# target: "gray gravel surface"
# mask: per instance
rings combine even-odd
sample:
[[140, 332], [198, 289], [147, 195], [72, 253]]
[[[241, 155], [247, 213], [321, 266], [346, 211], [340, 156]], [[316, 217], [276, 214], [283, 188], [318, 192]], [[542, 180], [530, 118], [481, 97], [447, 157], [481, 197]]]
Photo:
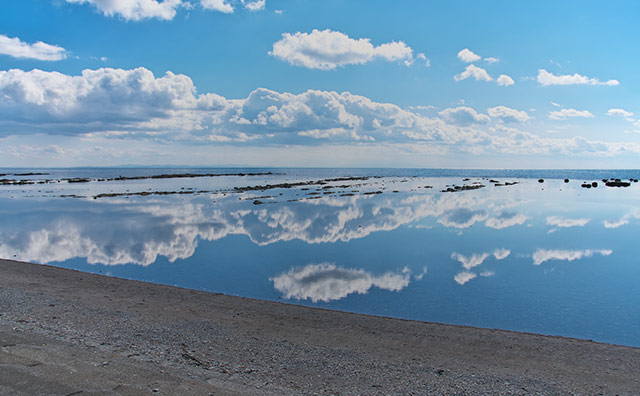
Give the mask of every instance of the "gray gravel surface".
[[126, 280], [0, 259], [0, 395], [137, 395], [141, 394], [188, 395], [640, 395], [640, 349], [565, 338], [392, 319], [323, 310], [241, 298]]

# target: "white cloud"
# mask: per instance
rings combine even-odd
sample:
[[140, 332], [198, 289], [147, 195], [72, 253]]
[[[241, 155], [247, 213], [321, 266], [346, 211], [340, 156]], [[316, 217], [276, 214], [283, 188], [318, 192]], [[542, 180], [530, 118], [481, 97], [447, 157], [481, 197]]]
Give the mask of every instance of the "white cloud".
[[[165, 20], [170, 20], [175, 17], [177, 8], [186, 4], [181, 0], [165, 0], [161, 2], [154, 0], [65, 0], [69, 3], [82, 4], [88, 3], [94, 6], [106, 16], [113, 16], [118, 15], [127, 20], [138, 21], [143, 19], [154, 18]], [[205, 1], [212, 1], [210, 0], [202, 0]]]
[[235, 8], [225, 0], [201, 0], [201, 4], [204, 9], [212, 10], [221, 12], [226, 13], [233, 13]]
[[612, 108], [607, 111], [607, 115], [612, 116], [617, 116], [625, 118], [628, 121], [632, 122], [635, 120], [632, 118], [634, 114], [635, 113], [627, 111], [623, 109], [616, 108]]
[[284, 12], [284, 10], [279, 9], [275, 9], [277, 10], [274, 10], [274, 13], [278, 15], [282, 15]]
[[455, 252], [451, 254], [451, 258], [461, 263], [465, 269], [469, 270], [470, 269], [480, 265], [484, 262], [485, 259], [489, 257], [489, 253], [473, 254], [468, 257]]
[[497, 107], [488, 108], [487, 111], [488, 115], [493, 118], [497, 118], [505, 122], [519, 122], [519, 123], [528, 121], [531, 117], [524, 111], [517, 110], [504, 106], [495, 106]]
[[496, 249], [493, 253], [493, 254], [497, 261], [498, 260], [502, 260], [506, 258], [510, 255], [511, 251], [507, 249], [501, 248], [500, 249]]
[[486, 71], [486, 70], [481, 68], [474, 65], [468, 65], [464, 71], [454, 76], [454, 81], [461, 81], [471, 77], [478, 81], [482, 80], [483, 81], [487, 81], [489, 82], [494, 80], [490, 76]]
[[457, 55], [460, 60], [466, 63], [471, 63], [476, 61], [482, 58], [478, 55], [474, 53], [467, 48], [464, 49], [460, 51], [459, 51]]
[[589, 249], [585, 250], [555, 250], [537, 249], [533, 255], [533, 261], [534, 265], [539, 265], [547, 261], [554, 260], [559, 260], [572, 261], [597, 255], [608, 256], [612, 254], [612, 250], [602, 249], [604, 250], [593, 250]]
[[477, 277], [478, 276], [474, 273], [467, 271], [463, 271], [455, 275], [454, 279], [459, 285], [463, 285], [470, 281], [471, 280]]
[[564, 120], [568, 118], [573, 118], [577, 117], [580, 118], [592, 118], [595, 116], [587, 110], [578, 110], [570, 108], [568, 109], [562, 109], [558, 111], [553, 111], [549, 112], [549, 118], [555, 120]]
[[580, 226], [580, 227], [584, 226], [589, 223], [590, 219], [586, 218], [576, 219], [572, 219], [556, 216], [550, 216], [546, 218], [546, 223], [549, 225], [555, 226], [563, 228], [575, 227]]
[[416, 57], [418, 59], [422, 60], [427, 68], [431, 66], [431, 62], [430, 61], [426, 56], [424, 53], [418, 53]]
[[540, 69], [537, 78], [538, 83], [544, 86], [557, 85], [602, 85], [615, 86], [619, 85], [619, 80], [610, 80], [603, 82], [596, 78], [590, 78], [576, 73], [572, 75], [555, 75], [544, 69]]
[[260, 11], [265, 9], [266, 1], [267, 0], [258, 0], [254, 1], [249, 1], [245, 3], [244, 4], [245, 8], [253, 12]]
[[289, 33], [282, 34], [282, 39], [276, 42], [269, 54], [292, 65], [305, 67], [310, 69], [331, 70], [341, 66], [363, 64], [380, 58], [390, 62], [402, 61], [408, 66], [414, 63], [413, 50], [402, 41], [394, 41], [376, 46], [372, 45], [369, 38], [352, 39], [344, 33], [327, 29], [322, 31], [314, 30], [310, 33], [297, 32], [293, 34]]
[[509, 76], [507, 75], [501, 74], [496, 81], [498, 85], [503, 86], [510, 86], [515, 84], [513, 79]]
[[400, 273], [388, 272], [380, 276], [374, 276], [370, 273], [362, 269], [348, 269], [328, 263], [310, 264], [303, 267], [293, 268], [287, 272], [269, 279], [274, 283], [274, 287], [288, 299], [310, 299], [314, 302], [322, 301], [327, 302], [342, 299], [353, 293], [365, 294], [374, 286], [384, 290], [399, 291], [408, 286], [410, 281], [410, 271], [407, 267]]
[[486, 124], [490, 122], [490, 118], [486, 115], [477, 113], [476, 111], [471, 108], [462, 106], [460, 107], [452, 108], [448, 108], [437, 113], [444, 118], [447, 122], [458, 125], [463, 126], [467, 126], [475, 124]]
[[15, 58], [32, 59], [47, 61], [56, 61], [64, 59], [67, 57], [67, 52], [64, 48], [39, 41], [33, 44], [29, 44], [22, 41], [18, 37], [11, 38], [7, 36], [0, 34], [0, 54], [7, 55]]
[[495, 57], [488, 57], [484, 58], [484, 61], [490, 64], [496, 63], [499, 62], [499, 59]]
[[489, 127], [490, 118], [470, 108], [447, 109], [436, 117], [430, 117], [420, 110], [404, 109], [391, 103], [376, 102], [366, 97], [345, 92], [310, 90], [297, 94], [257, 88], [245, 98], [231, 99], [212, 93], [197, 94], [197, 90], [189, 76], [168, 72], [158, 77], [145, 68], [129, 70], [103, 68], [95, 70], [85, 70], [79, 75], [68, 75], [56, 72], [11, 70], [0, 72], [0, 137], [41, 134], [74, 136], [79, 134], [85, 138], [134, 139], [159, 142], [183, 142], [202, 145], [270, 146], [274, 147], [331, 145], [342, 147], [347, 143], [369, 144], [389, 149], [443, 155], [494, 154], [559, 155], [575, 156], [586, 153], [602, 157], [640, 152], [640, 145], [636, 142], [600, 142], [579, 137], [558, 139], [541, 137], [531, 133], [507, 127], [501, 122]]

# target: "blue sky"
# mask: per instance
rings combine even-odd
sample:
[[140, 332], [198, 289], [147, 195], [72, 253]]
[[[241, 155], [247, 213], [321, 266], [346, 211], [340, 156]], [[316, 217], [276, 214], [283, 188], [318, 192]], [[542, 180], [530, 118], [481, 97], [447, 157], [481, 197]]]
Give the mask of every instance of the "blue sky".
[[640, 10], [638, 2], [556, 1], [429, 2], [258, 0], [23, 0], [0, 4], [0, 166], [58, 166], [144, 164], [208, 165], [521, 168], [637, 168], [640, 155], [640, 116], [637, 38], [640, 30], [634, 18]]

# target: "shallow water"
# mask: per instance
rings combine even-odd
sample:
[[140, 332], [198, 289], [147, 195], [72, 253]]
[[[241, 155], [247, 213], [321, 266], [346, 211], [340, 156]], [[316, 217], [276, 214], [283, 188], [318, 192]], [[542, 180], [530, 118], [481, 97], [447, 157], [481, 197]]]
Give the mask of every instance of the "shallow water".
[[[9, 180], [32, 180], [36, 184], [0, 185], [0, 257], [43, 263], [109, 275], [235, 295], [393, 317], [568, 336], [640, 347], [640, 263], [636, 241], [640, 222], [640, 183], [626, 188], [605, 187], [600, 178], [638, 178], [639, 171], [496, 171], [430, 170], [257, 169], [89, 169], [1, 170]], [[101, 178], [147, 176], [168, 173], [250, 173], [271, 173], [258, 175], [96, 181]], [[467, 191], [441, 192], [453, 186], [485, 186]], [[91, 178], [91, 182], [69, 183], [61, 178]], [[585, 181], [598, 181], [598, 188], [587, 189], [580, 186]], [[41, 172], [49, 175], [14, 176], [10, 174]]]

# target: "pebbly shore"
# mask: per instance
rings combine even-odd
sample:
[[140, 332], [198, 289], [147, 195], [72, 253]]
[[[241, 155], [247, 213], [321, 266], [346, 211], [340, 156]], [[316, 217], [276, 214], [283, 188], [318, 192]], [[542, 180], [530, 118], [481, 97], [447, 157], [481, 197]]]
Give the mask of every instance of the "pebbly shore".
[[102, 276], [47, 266], [0, 259], [0, 395], [406, 395], [640, 395], [640, 349], [559, 337], [402, 320], [315, 309], [280, 303], [255, 300]]

